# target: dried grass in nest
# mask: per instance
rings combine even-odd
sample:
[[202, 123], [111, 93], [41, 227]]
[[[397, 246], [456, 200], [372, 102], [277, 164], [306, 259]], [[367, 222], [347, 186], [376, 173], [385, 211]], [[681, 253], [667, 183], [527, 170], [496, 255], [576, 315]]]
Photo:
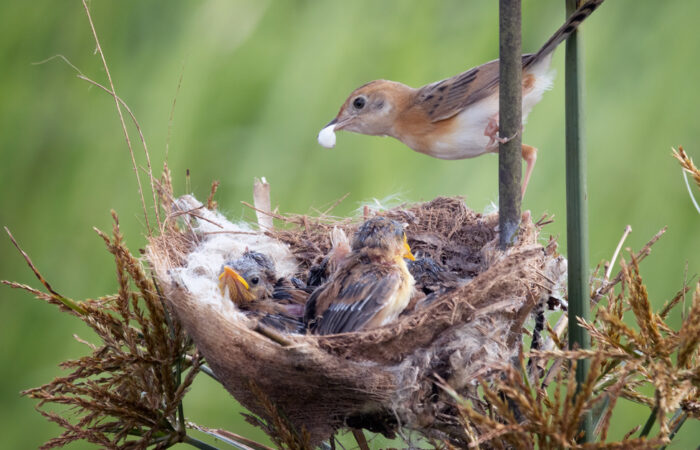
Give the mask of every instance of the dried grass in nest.
[[[433, 201], [376, 213], [407, 223], [408, 241], [414, 250], [444, 264], [448, 270], [473, 278], [469, 283], [444, 294], [427, 307], [402, 315], [395, 323], [372, 330], [328, 336], [286, 335], [274, 340], [244, 315], [222, 313], [210, 300], [195, 297], [176, 274], [189, 252], [212, 236], [197, 232], [202, 218], [187, 216], [185, 227], [172, 227], [152, 241], [146, 253], [170, 306], [223, 385], [243, 405], [269, 422], [275, 419], [265, 404], [273, 404], [296, 429], [306, 431], [311, 443], [323, 440], [343, 426], [368, 429], [390, 436], [402, 428], [417, 430], [426, 435], [465, 444], [469, 440], [464, 427], [458, 425], [459, 411], [437, 383], [442, 378], [459, 393], [467, 395], [477, 382], [501, 372], [493, 369], [518, 358], [524, 322], [536, 304], [549, 296], [554, 286], [563, 277], [561, 262], [553, 244], [545, 248], [537, 242], [537, 228], [529, 219], [523, 222], [517, 244], [505, 253], [496, 249], [498, 215], [481, 215], [466, 208], [461, 198], [438, 198]], [[307, 270], [330, 249], [329, 232], [336, 225], [350, 235], [362, 220], [290, 216], [283, 218], [294, 224], [291, 228], [267, 232], [267, 236], [286, 243], [298, 261], [298, 276], [305, 277]]]

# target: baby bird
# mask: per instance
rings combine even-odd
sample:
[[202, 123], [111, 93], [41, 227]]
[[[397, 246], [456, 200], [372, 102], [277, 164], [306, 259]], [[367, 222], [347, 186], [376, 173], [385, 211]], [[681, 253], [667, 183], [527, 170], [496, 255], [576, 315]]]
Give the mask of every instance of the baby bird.
[[414, 260], [402, 224], [390, 219], [381, 217], [376, 217], [366, 221], [358, 230], [354, 236], [350, 253], [346, 256], [327, 282], [312, 293], [306, 305], [304, 319], [312, 333], [324, 335], [364, 330], [384, 325], [394, 320], [406, 308], [414, 291], [414, 280], [407, 268], [404, 258]]
[[344, 231], [338, 227], [334, 227], [330, 234], [331, 248], [328, 254], [324, 257], [320, 263], [310, 268], [308, 278], [306, 284], [308, 288], [314, 288], [319, 286], [326, 282], [330, 276], [335, 272], [344, 260], [351, 252], [351, 246], [348, 238]]
[[261, 322], [281, 331], [292, 332], [301, 332], [305, 326], [299, 319], [303, 316], [305, 303], [308, 295], [304, 290], [303, 283], [295, 279], [277, 278], [274, 263], [270, 258], [261, 253], [247, 250], [240, 258], [224, 263], [219, 278], [219, 285], [223, 294], [228, 296], [234, 304], [250, 316], [259, 318]]
[[448, 271], [441, 265], [431, 258], [427, 257], [420, 257], [413, 261], [409, 261], [407, 265], [410, 272], [416, 281], [417, 288], [418, 288], [427, 295], [450, 288], [458, 286], [460, 281], [456, 274]]

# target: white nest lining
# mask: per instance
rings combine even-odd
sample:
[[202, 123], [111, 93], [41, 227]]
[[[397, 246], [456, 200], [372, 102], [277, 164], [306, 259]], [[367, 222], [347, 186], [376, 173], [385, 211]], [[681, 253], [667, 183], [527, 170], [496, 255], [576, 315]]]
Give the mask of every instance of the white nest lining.
[[288, 277], [296, 274], [298, 267], [296, 259], [286, 245], [265, 235], [244, 222], [232, 223], [218, 212], [208, 210], [194, 196], [186, 195], [177, 200], [177, 207], [185, 213], [184, 218], [200, 240], [199, 244], [187, 257], [184, 267], [172, 269], [170, 275], [179, 283], [184, 286], [197, 301], [207, 304], [233, 319], [239, 318], [240, 312], [230, 300], [224, 297], [219, 288], [218, 277], [224, 262], [239, 258], [247, 249], [264, 253], [274, 261], [278, 277]]

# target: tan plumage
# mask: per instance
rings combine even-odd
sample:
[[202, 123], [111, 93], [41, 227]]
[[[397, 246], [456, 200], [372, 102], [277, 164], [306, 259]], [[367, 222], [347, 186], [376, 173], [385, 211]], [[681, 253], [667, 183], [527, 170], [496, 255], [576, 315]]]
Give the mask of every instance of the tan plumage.
[[[378, 80], [366, 84], [353, 91], [341, 107], [337, 116], [322, 130], [344, 130], [370, 135], [391, 136], [401, 141], [414, 150], [441, 159], [464, 159], [498, 151], [498, 143], [503, 140], [498, 134], [498, 115], [499, 61], [495, 60], [449, 78], [416, 89], [394, 81]], [[541, 100], [543, 94], [551, 85], [554, 76], [549, 67], [553, 50], [571, 34], [604, 0], [588, 0], [559, 28], [537, 53], [523, 55], [523, 106], [522, 115], [524, 123], [532, 107]], [[522, 191], [524, 193], [536, 160], [537, 149], [523, 144], [522, 155], [527, 164]]]
[[395, 319], [407, 305], [413, 293], [414, 281], [406, 266], [404, 257], [413, 259], [402, 225], [390, 219], [377, 217], [365, 222], [354, 236], [351, 253], [346, 256], [338, 269], [325, 284], [313, 292], [306, 305], [305, 320], [311, 332], [318, 334], [334, 334], [369, 329], [383, 325]]

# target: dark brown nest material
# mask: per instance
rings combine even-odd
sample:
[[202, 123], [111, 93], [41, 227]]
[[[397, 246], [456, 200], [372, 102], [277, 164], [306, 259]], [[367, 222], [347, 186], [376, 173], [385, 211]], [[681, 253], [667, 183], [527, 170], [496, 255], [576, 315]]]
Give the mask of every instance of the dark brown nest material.
[[[438, 198], [429, 202], [377, 212], [407, 224], [406, 232], [413, 251], [432, 258], [462, 277], [472, 277], [471, 281], [442, 294], [428, 306], [404, 313], [395, 323], [372, 330], [328, 336], [283, 335], [281, 340], [262, 332], [254, 321], [219, 304], [224, 298], [201, 298], [219, 295], [195, 295], [178, 273], [187, 262], [190, 254], [210, 240], [220, 238], [225, 232], [204, 232], [198, 227], [224, 219], [200, 206], [191, 197], [178, 208], [193, 212], [184, 224], [153, 240], [147, 254], [168, 302], [221, 383], [244, 406], [267, 420], [271, 419], [259, 396], [261, 391], [295, 427], [306, 430], [315, 444], [343, 427], [364, 428], [390, 436], [402, 429], [417, 430], [425, 435], [464, 444], [468, 439], [455, 416], [459, 413], [438, 383], [441, 378], [462, 395], [471, 397], [478, 380], [500, 375], [495, 367], [517, 359], [522, 340], [524, 323], [538, 302], [548, 299], [565, 277], [565, 261], [557, 254], [554, 242], [545, 247], [538, 242], [538, 229], [528, 217], [524, 218], [516, 244], [505, 253], [497, 249], [497, 215], [481, 215], [466, 208], [461, 198]], [[268, 237], [285, 243], [297, 260], [297, 277], [305, 278], [309, 268], [330, 249], [329, 231], [337, 224], [350, 236], [363, 218], [337, 220], [293, 216], [290, 220], [299, 224], [290, 228], [265, 233]], [[229, 233], [229, 239], [250, 238], [255, 235], [242, 231]], [[210, 278], [212, 274], [200, 268], [194, 272]]]

